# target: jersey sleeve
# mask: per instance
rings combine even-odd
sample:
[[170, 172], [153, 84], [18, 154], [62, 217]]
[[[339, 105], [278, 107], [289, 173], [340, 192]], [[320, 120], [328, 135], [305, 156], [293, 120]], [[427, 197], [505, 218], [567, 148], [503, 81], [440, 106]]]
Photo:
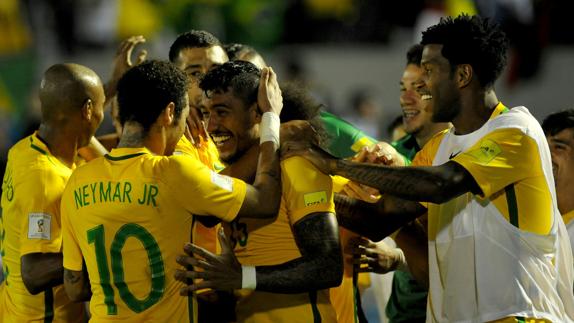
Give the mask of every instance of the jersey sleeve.
[[307, 215], [316, 212], [329, 212], [334, 213], [335, 209], [333, 197], [333, 185], [331, 177], [322, 173], [309, 162], [301, 157], [292, 157], [281, 162], [282, 189], [282, 193], [290, 223], [293, 225]]
[[19, 194], [26, 194], [21, 205], [22, 209], [22, 213], [26, 218], [22, 221], [22, 225], [20, 229], [20, 249], [21, 255], [33, 253], [57, 253], [61, 252], [62, 241], [61, 236], [61, 229], [60, 206], [61, 196], [65, 183], [66, 179], [59, 175], [47, 169], [41, 170], [33, 170], [27, 174], [27, 178], [20, 183], [17, 188]]
[[[434, 136], [420, 151], [416, 153], [414, 157], [410, 166], [432, 166], [433, 161], [437, 151], [439, 147], [442, 136]], [[429, 202], [418, 202], [423, 206], [428, 209], [429, 207]], [[447, 132], [441, 132], [442, 135]]]
[[72, 216], [74, 207], [71, 201], [73, 201], [72, 192], [69, 185], [65, 190], [62, 196], [61, 212], [62, 224], [63, 255], [63, 264], [64, 268], [75, 271], [81, 271], [83, 264], [83, 257], [70, 217]]
[[482, 138], [471, 148], [452, 159], [455, 162], [461, 165], [470, 173], [477, 183], [482, 191], [481, 197], [487, 198], [509, 185], [522, 179], [541, 175], [542, 171], [541, 167], [534, 167], [534, 165], [527, 160], [534, 158], [540, 158], [537, 142], [519, 129], [513, 128], [506, 128], [493, 131]]
[[190, 212], [197, 215], [210, 215], [215, 216], [226, 222], [232, 221], [237, 215], [243, 203], [246, 192], [246, 183], [240, 180], [227, 176], [218, 174], [217, 172], [213, 171], [196, 159], [183, 155], [167, 158], [162, 181], [167, 184], [175, 198]]

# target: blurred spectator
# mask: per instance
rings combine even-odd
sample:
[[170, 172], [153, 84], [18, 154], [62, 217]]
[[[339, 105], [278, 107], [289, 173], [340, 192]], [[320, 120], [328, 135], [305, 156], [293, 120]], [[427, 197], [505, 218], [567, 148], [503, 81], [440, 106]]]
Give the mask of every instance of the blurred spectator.
[[382, 113], [382, 108], [378, 103], [373, 93], [367, 89], [363, 88], [355, 91], [351, 94], [350, 104], [353, 114], [349, 115], [345, 119], [371, 137], [376, 138], [380, 138], [380, 127], [379, 118]]

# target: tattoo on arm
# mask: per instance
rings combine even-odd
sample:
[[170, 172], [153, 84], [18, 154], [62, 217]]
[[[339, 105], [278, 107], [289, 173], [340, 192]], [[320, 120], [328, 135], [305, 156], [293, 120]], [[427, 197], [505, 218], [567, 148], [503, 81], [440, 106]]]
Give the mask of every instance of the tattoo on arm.
[[374, 241], [379, 241], [420, 215], [424, 214], [426, 210], [420, 203], [416, 202], [403, 200], [390, 195], [382, 197], [378, 203], [369, 203], [346, 196], [338, 194], [335, 195], [336, 214], [340, 225], [352, 231], [368, 238]]
[[67, 293], [71, 300], [78, 302], [85, 301], [89, 301], [92, 295], [91, 290], [88, 274], [84, 263], [83, 271], [76, 271], [64, 269], [64, 286]]
[[437, 203], [441, 203], [449, 200], [459, 195], [471, 191], [476, 193], [477, 187], [476, 183], [468, 171], [458, 164], [454, 162], [448, 162], [440, 166], [424, 167], [397, 167], [369, 164], [361, 164], [343, 160], [337, 160], [334, 172], [338, 175], [346, 177], [354, 181], [376, 188], [382, 193], [388, 193], [408, 200], [417, 201], [425, 201]]
[[65, 273], [64, 278], [67, 283], [72, 284], [77, 284], [81, 279], [82, 278], [81, 275], [77, 274], [73, 271], [69, 270], [65, 270]]
[[337, 222], [335, 216], [331, 213], [313, 213], [298, 221], [293, 227], [294, 235], [301, 254], [301, 257], [279, 265], [269, 266], [257, 266], [257, 290], [279, 293], [301, 293], [338, 286], [341, 282], [343, 271], [343, 263]]

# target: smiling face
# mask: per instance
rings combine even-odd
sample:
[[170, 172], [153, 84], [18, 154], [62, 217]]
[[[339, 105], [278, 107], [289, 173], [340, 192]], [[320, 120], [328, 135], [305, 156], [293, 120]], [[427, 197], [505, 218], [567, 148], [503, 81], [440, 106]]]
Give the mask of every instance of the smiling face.
[[210, 113], [208, 126], [208, 130], [219, 152], [221, 160], [227, 163], [232, 163], [259, 140], [259, 117], [256, 103], [249, 106], [242, 100], [238, 98], [230, 91], [212, 93], [210, 98], [206, 100], [206, 105]]
[[447, 59], [442, 56], [442, 45], [434, 44], [430, 44], [424, 46], [421, 62], [421, 67], [423, 70], [423, 77], [424, 85], [419, 89], [422, 99], [429, 102], [433, 109], [432, 121], [437, 122], [450, 122], [459, 115], [461, 109], [460, 104], [460, 94], [454, 79], [450, 63]]
[[422, 100], [421, 95], [417, 90], [423, 86], [422, 76], [423, 72], [421, 68], [414, 64], [408, 64], [403, 73], [400, 83], [400, 103], [403, 114], [403, 124], [407, 133], [416, 135], [418, 133], [423, 129], [425, 125], [431, 123], [432, 111], [428, 100]]

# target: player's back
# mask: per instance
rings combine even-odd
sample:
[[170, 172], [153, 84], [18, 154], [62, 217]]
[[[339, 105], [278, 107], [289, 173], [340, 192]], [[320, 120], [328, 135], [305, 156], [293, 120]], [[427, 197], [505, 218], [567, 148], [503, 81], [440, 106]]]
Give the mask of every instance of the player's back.
[[58, 253], [61, 249], [59, 202], [66, 182], [72, 171], [51, 154], [48, 147], [34, 134], [21, 140], [9, 150], [8, 161], [2, 187], [2, 213], [0, 217], [0, 252], [3, 258], [3, 268], [4, 280], [0, 294], [0, 322], [26, 322], [30, 321], [79, 322], [83, 317], [83, 304], [72, 303], [66, 294], [62, 285], [47, 289], [35, 295], [30, 294], [25, 285], [21, 273], [21, 255], [36, 253]]
[[62, 199], [62, 210], [64, 221], [64, 268], [71, 270], [81, 270], [81, 255], [85, 259], [93, 294], [90, 304], [93, 322], [115, 320], [139, 322], [145, 321], [186, 322], [194, 319], [191, 299], [179, 296], [179, 289], [183, 286], [172, 277], [177, 266], [175, 261], [185, 242], [189, 241], [192, 217], [177, 200], [185, 195], [185, 191], [170, 184], [163, 179], [170, 174], [166, 169], [170, 158], [154, 156], [144, 148], [122, 148], [113, 150], [109, 155], [95, 160], [79, 168], [72, 176]]

